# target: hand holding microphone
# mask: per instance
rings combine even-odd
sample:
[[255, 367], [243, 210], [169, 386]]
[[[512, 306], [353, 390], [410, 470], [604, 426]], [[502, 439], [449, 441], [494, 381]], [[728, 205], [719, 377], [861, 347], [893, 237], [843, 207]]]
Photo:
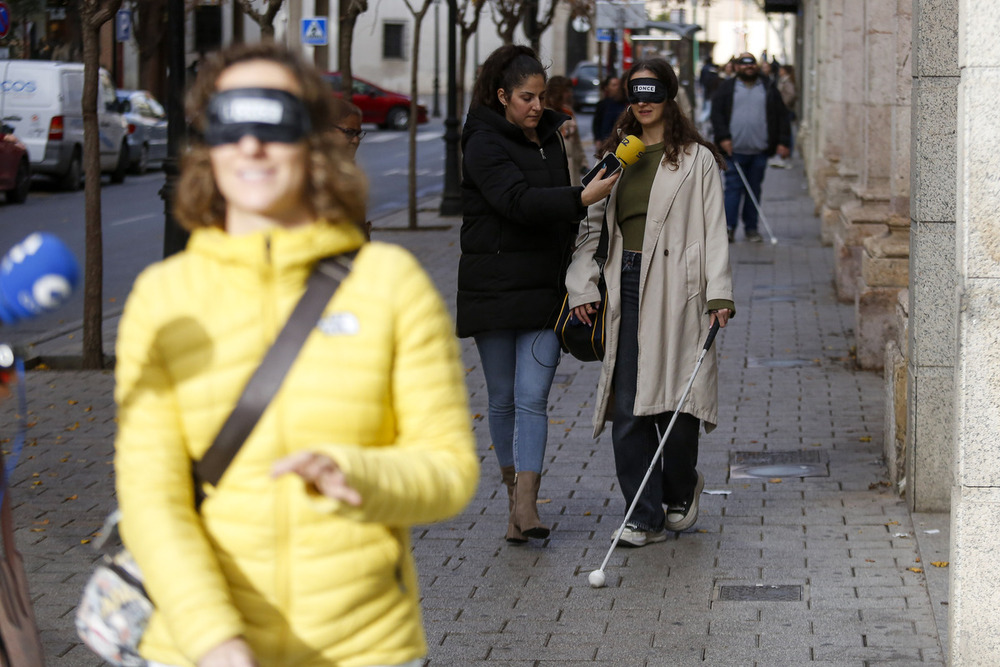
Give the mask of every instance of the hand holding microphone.
[[624, 167], [634, 163], [644, 154], [645, 146], [641, 140], [634, 135], [627, 135], [617, 147], [615, 153], [606, 156], [581, 180], [585, 187], [581, 197], [584, 206], [588, 206], [607, 197], [618, 178], [621, 171]]
[[35, 232], [10, 249], [0, 262], [0, 324], [9, 325], [54, 310], [60, 306], [69, 298], [79, 281], [79, 266], [72, 252], [59, 238], [51, 234]]

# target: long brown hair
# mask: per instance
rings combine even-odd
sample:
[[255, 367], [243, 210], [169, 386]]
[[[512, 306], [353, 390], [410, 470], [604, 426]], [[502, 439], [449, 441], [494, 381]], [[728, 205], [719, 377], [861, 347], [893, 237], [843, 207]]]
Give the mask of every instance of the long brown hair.
[[[636, 72], [643, 70], [652, 72], [656, 78], [667, 87], [667, 99], [664, 106], [663, 122], [664, 126], [664, 162], [676, 169], [679, 164], [681, 151], [687, 152], [688, 147], [692, 144], [700, 144], [710, 150], [721, 168], [725, 168], [726, 162], [714, 145], [703, 138], [689, 118], [682, 113], [675, 99], [679, 89], [679, 84], [673, 68], [664, 58], [654, 58], [636, 61], [623, 79], [624, 90], [628, 91], [629, 82]], [[629, 134], [640, 136], [642, 132], [642, 126], [631, 111], [631, 107], [627, 107], [617, 120], [613, 130], [600, 147], [599, 153], [614, 152], [621, 139]]]
[[183, 157], [180, 180], [175, 194], [174, 211], [180, 224], [190, 230], [200, 227], [224, 227], [226, 202], [216, 184], [209, 156], [209, 147], [199, 138], [206, 125], [206, 109], [209, 101], [216, 91], [217, 82], [223, 71], [236, 64], [260, 60], [272, 62], [287, 68], [301, 87], [301, 97], [309, 112], [312, 130], [304, 140], [308, 145], [307, 181], [304, 198], [312, 216], [335, 223], [345, 218], [358, 225], [364, 221], [367, 196], [367, 181], [362, 173], [344, 154], [334, 128], [333, 95], [320, 73], [297, 54], [283, 46], [271, 41], [251, 44], [240, 44], [223, 50], [209, 57], [188, 94], [186, 102], [186, 113], [196, 133], [190, 148]]

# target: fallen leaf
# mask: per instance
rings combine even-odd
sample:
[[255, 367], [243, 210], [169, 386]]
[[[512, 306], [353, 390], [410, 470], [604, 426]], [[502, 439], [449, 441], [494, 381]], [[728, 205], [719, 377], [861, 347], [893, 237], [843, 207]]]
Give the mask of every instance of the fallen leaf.
[[77, 493], [73, 495], [68, 497], [64, 500], [70, 501], [71, 500], [76, 500], [78, 497]]
[[46, 520], [38, 521], [37, 521], [32, 522], [36, 525], [46, 525], [50, 523], [50, 519], [44, 519]]
[[949, 562], [947, 561], [933, 561], [932, 560], [931, 565], [938, 568], [945, 568], [949, 566]]
[[546, 504], [551, 503], [551, 499], [545, 498], [541, 498], [536, 500], [536, 504]]
[[873, 559], [865, 559], [865, 562], [874, 563], [877, 561]]
[[46, 530], [43, 528], [33, 528], [29, 530], [32, 532], [43, 532]]
[[77, 402], [79, 401], [70, 399], [68, 402], [69, 405], [75, 405], [79, 403]]
[[561, 419], [557, 420], [555, 419], [551, 419], [550, 418], [549, 423], [555, 425], [563, 424], [565, 423], [565, 419]]
[[31, 477], [36, 478], [40, 477], [40, 474], [36, 472], [37, 473], [32, 473]]
[[899, 525], [899, 522], [897, 521], [891, 521], [883, 525], [889, 526], [892, 525]]
[[89, 406], [84, 409], [85, 410], [83, 411], [88, 413], [92, 411], [92, 406]]
[[706, 529], [699, 529], [695, 532], [702, 533], [707, 533], [710, 532]]
[[860, 443], [861, 442], [871, 442], [872, 440], [871, 436], [863, 436], [859, 438]]
[[61, 459], [60, 458], [60, 462], [65, 463], [69, 461], [70, 459], [69, 457], [65, 457]]
[[769, 483], [773, 483], [778, 484], [776, 483], [781, 483], [784, 481], [780, 478], [773, 478], [768, 480]]
[[39, 480], [32, 482], [33, 487], [34, 486], [39, 486], [43, 484], [43, 482]]
[[476, 421], [482, 421], [483, 417], [483, 415], [479, 413], [477, 413], [473, 415], [472, 419]]
[[906, 569], [908, 570], [915, 573], [923, 573], [923, 569], [918, 567], [911, 567]]
[[73, 422], [75, 423], [71, 426], [68, 427], [64, 430], [69, 431], [74, 431], [78, 429], [80, 425], [79, 422]]
[[589, 511], [583, 513], [584, 516], [591, 516], [591, 512]]
[[87, 544], [91, 542], [91, 540], [86, 538], [82, 539], [80, 541], [81, 544]]

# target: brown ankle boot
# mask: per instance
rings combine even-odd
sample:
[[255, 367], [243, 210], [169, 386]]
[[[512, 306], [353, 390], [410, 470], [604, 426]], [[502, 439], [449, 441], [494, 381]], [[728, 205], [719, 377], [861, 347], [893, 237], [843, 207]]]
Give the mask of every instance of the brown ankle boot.
[[537, 510], [537, 497], [540, 484], [540, 474], [532, 471], [521, 471], [516, 474], [514, 493], [514, 526], [519, 529], [523, 537], [541, 539], [549, 535], [550, 529], [541, 523]]
[[514, 517], [514, 496], [516, 473], [514, 466], [501, 467], [502, 480], [507, 489], [509, 518], [506, 536], [506, 540], [511, 543], [523, 543], [527, 541], [519, 529], [515, 526]]

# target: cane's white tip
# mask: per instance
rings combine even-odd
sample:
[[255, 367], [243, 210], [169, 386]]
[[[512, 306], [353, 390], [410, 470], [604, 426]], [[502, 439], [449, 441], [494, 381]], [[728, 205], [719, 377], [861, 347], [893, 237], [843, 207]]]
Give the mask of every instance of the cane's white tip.
[[771, 240], [771, 244], [773, 245], [777, 245], [778, 241], [776, 238], [772, 238]]
[[604, 586], [606, 582], [606, 578], [604, 572], [601, 570], [595, 570], [590, 573], [588, 577], [588, 581], [592, 588], [600, 588]]

